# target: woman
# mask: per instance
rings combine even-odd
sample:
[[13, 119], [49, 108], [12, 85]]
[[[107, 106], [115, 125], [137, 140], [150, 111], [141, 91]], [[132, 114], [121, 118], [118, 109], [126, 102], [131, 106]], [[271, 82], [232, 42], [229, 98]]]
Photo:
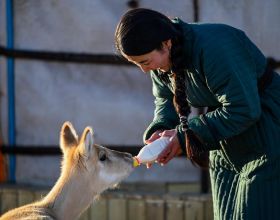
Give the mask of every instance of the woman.
[[[280, 202], [280, 79], [279, 75], [270, 69], [264, 56], [259, 50], [246, 36], [243, 32], [227, 25], [217, 24], [188, 24], [178, 19], [171, 20], [161, 13], [147, 9], [133, 9], [124, 14], [116, 28], [115, 37], [116, 48], [127, 60], [137, 65], [145, 72], [150, 72], [152, 81], [156, 107], [153, 121], [144, 133], [144, 139], [147, 144], [161, 136], [171, 136], [171, 142], [157, 160], [164, 165], [177, 154], [185, 153], [190, 160], [201, 166], [208, 165], [208, 156], [213, 198], [215, 219], [276, 219]], [[190, 106], [197, 107], [208, 107], [208, 112], [188, 120]]]

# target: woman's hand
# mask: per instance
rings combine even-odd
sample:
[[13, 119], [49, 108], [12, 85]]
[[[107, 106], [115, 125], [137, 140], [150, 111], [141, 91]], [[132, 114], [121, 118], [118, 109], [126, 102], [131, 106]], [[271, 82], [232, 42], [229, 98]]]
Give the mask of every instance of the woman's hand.
[[[159, 130], [153, 133], [150, 138], [145, 141], [146, 144], [148, 144], [154, 141], [162, 136], [171, 138], [170, 139], [170, 142], [160, 155], [158, 156], [157, 161], [163, 165], [169, 162], [172, 158], [181, 154], [182, 152], [182, 151], [177, 135], [177, 131], [174, 129], [171, 130]], [[145, 167], [150, 168], [152, 164], [153, 163], [147, 163]]]
[[163, 132], [163, 130], [158, 130], [156, 131], [151, 135], [149, 139], [145, 140], [145, 144], [149, 144], [156, 140], [157, 139], [161, 137], [159, 134]]
[[182, 150], [177, 136], [177, 131], [174, 129], [170, 130], [166, 130], [164, 131], [160, 134], [159, 135], [164, 137], [168, 137], [170, 138], [170, 142], [160, 155], [158, 156], [157, 161], [162, 165], [166, 164], [173, 158], [178, 155], [182, 154]]

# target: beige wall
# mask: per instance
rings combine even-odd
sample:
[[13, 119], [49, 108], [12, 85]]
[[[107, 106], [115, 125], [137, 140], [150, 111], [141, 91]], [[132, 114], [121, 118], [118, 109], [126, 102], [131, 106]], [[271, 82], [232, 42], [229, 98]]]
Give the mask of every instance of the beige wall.
[[265, 1], [259, 0], [249, 0], [245, 1], [241, 0], [230, 1], [216, 0], [199, 0], [200, 4], [200, 22], [212, 22], [225, 23], [244, 30], [247, 34], [263, 52], [267, 56], [271, 56], [279, 60], [280, 60], [279, 46], [280, 28], [280, 1], [276, 0], [269, 0]]
[[[80, 133], [86, 125], [92, 126], [96, 133], [96, 141], [101, 144], [120, 145], [142, 145], [142, 133], [152, 119], [154, 106], [149, 77], [135, 67], [47, 62], [30, 60], [16, 60], [15, 67], [16, 101], [16, 140], [18, 145], [57, 145], [59, 141], [59, 133], [60, 127], [65, 120], [70, 120]], [[127, 8], [127, 1], [103, 0], [85, 0], [81, 1], [69, 0], [27, 0], [18, 0], [14, 2], [15, 16], [15, 48], [20, 49], [47, 50], [54, 51], [96, 53], [114, 53], [113, 34], [118, 20]], [[276, 0], [261, 1], [259, 0], [243, 1], [199, 0], [199, 17], [201, 22], [215, 22], [226, 23], [242, 29], [246, 32], [267, 55], [280, 59], [279, 47], [277, 41], [280, 35], [279, 25], [280, 17], [280, 2]], [[59, 157], [26, 157], [19, 156], [17, 160], [17, 182], [39, 184], [52, 184], [59, 175]], [[165, 167], [155, 166], [148, 172], [143, 166], [127, 179], [128, 182], [147, 181], [167, 181], [172, 182], [199, 181], [199, 170], [193, 167], [184, 159], [175, 159]], [[177, 16], [188, 22], [193, 22], [193, 0], [156, 1], [140, 0], [140, 6], [156, 9], [172, 17]], [[5, 59], [0, 57], [1, 99], [1, 120], [2, 130], [7, 144], [7, 104]], [[0, 43], [5, 45], [5, 1], [0, 1]]]
[[[59, 141], [59, 133], [60, 127], [65, 120], [70, 120], [80, 133], [87, 124], [94, 128], [96, 136], [96, 142], [105, 145], [141, 145], [143, 131], [152, 119], [154, 107], [149, 76], [142, 73], [135, 67], [47, 62], [30, 60], [16, 60], [15, 69], [16, 99], [16, 142], [20, 145], [57, 145]], [[74, 0], [46, 1], [31, 0], [27, 1], [19, 0], [14, 2], [15, 16], [15, 47], [20, 49], [44, 50], [70, 52], [101, 53], [115, 53], [113, 40], [114, 30], [120, 16], [128, 9], [126, 1], [99, 1], [86, 0], [78, 2]], [[39, 157], [17, 156], [17, 163], [16, 176], [18, 182], [38, 184], [52, 184], [60, 173], [59, 157]], [[131, 175], [128, 181], [173, 181], [177, 182], [188, 181], [197, 181], [200, 173], [184, 159], [176, 159], [165, 168], [154, 166], [152, 172], [147, 172], [143, 166]], [[155, 8], [172, 16], [179, 14], [183, 16], [186, 20], [191, 21], [192, 13], [190, 2], [174, 1], [179, 10], [171, 9], [174, 3], [167, 2], [162, 4], [158, 1], [154, 1]], [[7, 114], [2, 113], [2, 127], [7, 128]], [[154, 7], [150, 1], [141, 1], [148, 7]], [[5, 96], [1, 99], [4, 103], [3, 108], [6, 112]], [[1, 9], [6, 8], [1, 1]]]

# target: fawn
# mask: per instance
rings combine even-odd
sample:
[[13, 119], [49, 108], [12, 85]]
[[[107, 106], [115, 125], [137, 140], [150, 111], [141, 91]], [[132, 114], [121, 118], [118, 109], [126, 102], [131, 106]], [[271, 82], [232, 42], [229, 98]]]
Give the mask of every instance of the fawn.
[[9, 211], [0, 218], [0, 220], [22, 220], [53, 219], [66, 220], [77, 219], [83, 211], [85, 211], [98, 195], [105, 190], [114, 186], [128, 176], [133, 169], [133, 160], [131, 154], [114, 151], [98, 145], [94, 144], [93, 132], [91, 127], [86, 127], [79, 141], [75, 130], [70, 122], [65, 122], [61, 128], [60, 137], [60, 147], [63, 153], [61, 172], [60, 176], [56, 183], [48, 194], [40, 201], [29, 204]]

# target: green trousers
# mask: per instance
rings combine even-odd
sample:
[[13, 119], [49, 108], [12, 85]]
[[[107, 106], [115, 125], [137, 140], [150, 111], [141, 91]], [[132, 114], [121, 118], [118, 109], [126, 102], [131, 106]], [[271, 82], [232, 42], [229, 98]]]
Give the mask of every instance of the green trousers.
[[219, 151], [214, 151], [210, 153], [210, 174], [212, 189], [214, 212], [214, 220], [278, 220], [280, 219], [280, 158], [276, 158], [272, 160], [268, 159], [266, 156], [262, 156], [245, 164], [240, 171], [234, 170], [230, 164], [224, 158]]

